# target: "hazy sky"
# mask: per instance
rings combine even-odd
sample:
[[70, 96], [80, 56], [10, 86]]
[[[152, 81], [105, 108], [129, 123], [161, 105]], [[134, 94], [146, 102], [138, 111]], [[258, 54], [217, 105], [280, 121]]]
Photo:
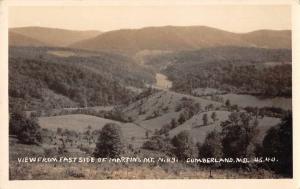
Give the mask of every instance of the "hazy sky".
[[38, 26], [60, 28], [79, 30], [95, 30], [106, 31], [127, 28], [139, 28], [149, 26], [155, 26], [174, 25], [178, 26], [199, 25], [204, 25], [235, 32], [247, 32], [260, 29], [273, 29], [277, 30], [284, 29], [291, 29], [291, 19], [290, 6], [286, 5], [249, 5], [245, 6], [223, 5], [198, 5], [196, 6], [118, 6], [80, 7], [72, 7], [68, 6], [60, 7], [11, 7], [9, 10], [9, 27]]

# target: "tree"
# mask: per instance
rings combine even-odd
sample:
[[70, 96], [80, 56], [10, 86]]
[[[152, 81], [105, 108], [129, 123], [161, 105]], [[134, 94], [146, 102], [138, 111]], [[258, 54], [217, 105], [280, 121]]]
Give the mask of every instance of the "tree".
[[182, 124], [186, 121], [187, 117], [186, 119], [187, 115], [186, 112], [182, 112], [179, 116], [178, 121], [179, 124]]
[[[234, 158], [239, 157], [237, 158], [246, 157], [252, 155], [252, 153], [249, 149], [250, 145], [254, 144], [253, 143], [254, 137], [255, 137], [257, 133], [257, 129], [252, 120], [254, 120], [249, 116], [251, 115], [235, 112], [234, 112], [229, 115], [229, 119], [221, 124], [222, 128], [221, 135], [222, 133], [222, 140], [223, 152], [226, 158], [227, 157], [232, 157]], [[250, 119], [249, 120], [251, 119], [251, 121], [244, 121], [246, 120]]]
[[10, 134], [15, 134], [21, 143], [28, 144], [41, 144], [39, 143], [43, 140], [42, 139], [40, 131], [40, 127], [36, 119], [32, 117], [28, 118], [26, 116], [24, 113], [12, 113], [11, 115], [9, 124], [10, 128]]
[[223, 156], [222, 147], [222, 142], [220, 133], [219, 133], [215, 130], [209, 133], [208, 133], [203, 144], [202, 145], [198, 143], [199, 157], [202, 158], [208, 158], [212, 157], [216, 158], [220, 158]]
[[172, 150], [172, 146], [170, 142], [170, 139], [162, 137], [163, 136], [157, 135], [155, 135], [151, 137], [150, 140], [146, 141], [143, 145], [142, 147], [145, 149], [151, 150], [164, 152], [168, 154], [170, 154]]
[[208, 118], [207, 114], [204, 114], [202, 118], [203, 122], [203, 124], [205, 127], [208, 123]]
[[214, 123], [217, 119], [217, 116], [215, 112], [214, 111], [211, 115], [211, 117]]
[[173, 118], [171, 121], [171, 129], [172, 129], [176, 128], [178, 123], [177, 123], [176, 119]]
[[173, 146], [175, 147], [174, 152], [174, 153], [177, 157], [179, 160], [183, 160], [183, 161], [189, 158], [197, 157], [197, 150], [196, 146], [193, 141], [193, 140], [188, 131], [182, 131], [177, 135], [173, 137], [172, 142]]
[[268, 130], [267, 134], [264, 139], [263, 141], [263, 145], [264, 155], [267, 157], [275, 157], [278, 161], [274, 163], [270, 164], [270, 168], [277, 172], [292, 178], [293, 172], [293, 165], [292, 138], [292, 113], [288, 112], [282, 120], [280, 124], [279, 125]]
[[63, 130], [61, 129], [63, 128], [57, 128], [56, 133], [58, 134], [56, 135], [61, 135]]
[[110, 157], [115, 158], [113, 157], [118, 157], [122, 154], [124, 146], [124, 139], [122, 135], [121, 129], [119, 125], [114, 123], [109, 123], [104, 126], [100, 132], [96, 145], [96, 148], [94, 154], [97, 157]]
[[26, 120], [26, 116], [23, 112], [19, 111], [15, 111], [10, 114], [9, 121], [9, 134], [12, 135], [16, 135], [20, 132], [23, 125], [25, 125]]
[[231, 105], [231, 103], [229, 99], [227, 99], [225, 103], [226, 108], [227, 107], [230, 107]]
[[150, 138], [149, 137], [149, 132], [150, 131], [146, 130], [145, 135], [146, 139]]

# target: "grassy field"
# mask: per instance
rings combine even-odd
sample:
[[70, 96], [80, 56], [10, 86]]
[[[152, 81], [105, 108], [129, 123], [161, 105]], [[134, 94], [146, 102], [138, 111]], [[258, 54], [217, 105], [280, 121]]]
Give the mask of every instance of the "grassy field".
[[[190, 132], [193, 137], [195, 142], [198, 142], [203, 143], [208, 133], [214, 130], [219, 131], [221, 131], [221, 128], [220, 123], [227, 120], [230, 113], [229, 111], [214, 111], [216, 113], [218, 120], [214, 123], [210, 116], [211, 115], [213, 111], [207, 111], [209, 112], [203, 112], [198, 114], [194, 116], [183, 124], [170, 131], [170, 135], [171, 137], [176, 135], [182, 131], [185, 130], [191, 131]], [[261, 143], [266, 133], [271, 127], [275, 126], [280, 123], [280, 119], [279, 118], [269, 117], [265, 117], [261, 119], [258, 119], [258, 125], [257, 127], [259, 132], [257, 136], [257, 143]], [[208, 122], [209, 124], [205, 126], [203, 124], [203, 119], [202, 121], [203, 114], [207, 114], [208, 116]]]
[[183, 166], [165, 167], [144, 165], [140, 166], [124, 166], [109, 164], [99, 164], [95, 165], [85, 164], [45, 164], [40, 163], [38, 164], [18, 164], [16, 161], [10, 164], [10, 175], [12, 180], [32, 180], [30, 179], [39, 180], [64, 180], [81, 179], [85, 180], [88, 179], [92, 180], [115, 179], [207, 179], [212, 178], [217, 179], [243, 179], [278, 178], [278, 176], [269, 171], [261, 170], [257, 171], [227, 170], [217, 169], [212, 171], [212, 177], [210, 177], [210, 173], [209, 169], [199, 168], [188, 168]]
[[251, 95], [230, 94], [224, 94], [226, 95], [221, 95], [224, 99], [225, 100], [229, 99], [232, 105], [237, 105], [241, 107], [246, 107], [246, 106], [262, 108], [260, 107], [278, 107], [287, 110], [289, 109], [290, 111], [292, 108], [292, 99], [290, 98], [279, 97], [262, 99], [256, 97]]
[[[136, 147], [140, 147], [146, 140], [145, 133], [148, 129], [153, 134], [155, 130], [159, 130], [166, 124], [170, 123], [172, 119], [177, 120], [182, 111], [176, 111], [176, 107], [181, 102], [183, 97], [188, 97], [193, 99], [194, 103], [199, 102], [202, 107], [206, 105], [212, 104], [216, 107], [220, 107], [222, 105], [216, 102], [196, 97], [193, 97], [167, 91], [161, 91], [139, 101], [131, 104], [122, 111], [127, 116], [133, 118], [133, 123], [122, 123], [115, 121], [94, 116], [78, 114], [58, 116], [48, 117], [40, 117], [39, 122], [42, 128], [45, 128], [55, 130], [60, 127], [61, 128], [83, 132], [89, 126], [91, 126], [92, 130], [101, 129], [106, 123], [115, 123], [119, 124], [128, 143], [133, 145]], [[171, 130], [169, 134], [171, 138], [184, 130], [189, 130], [196, 142], [203, 142], [208, 133], [214, 130], [221, 130], [220, 123], [227, 120], [230, 113], [229, 111], [221, 110], [215, 110], [213, 111], [203, 111], [193, 116], [182, 124]], [[257, 138], [258, 138], [258, 142], [262, 142], [267, 130], [281, 122], [279, 118], [265, 117], [262, 119], [258, 119], [259, 123], [258, 127], [259, 131]], [[208, 125], [204, 126], [202, 118], [205, 113], [208, 117]], [[214, 111], [217, 116], [217, 120], [215, 122], [211, 119], [211, 115]], [[152, 116], [155, 111], [159, 112], [156, 116]]]
[[[204, 142], [206, 135], [210, 132], [214, 130], [218, 130], [217, 131], [221, 130], [220, 123], [223, 121], [227, 120], [230, 113], [231, 112], [225, 111], [214, 111], [216, 113], [218, 120], [214, 123], [210, 116], [211, 115], [213, 111], [206, 111], [208, 112], [202, 112], [194, 116], [183, 124], [170, 131], [170, 136], [172, 137], [176, 135], [182, 131], [186, 130], [190, 131], [191, 134], [195, 141], [196, 142]], [[204, 126], [202, 118], [204, 114], [208, 114], [208, 125]]]
[[[186, 107], [197, 103], [201, 104], [201, 109], [181, 124], [169, 131], [169, 137], [173, 137], [182, 131], [189, 130], [195, 142], [203, 143], [208, 133], [214, 130], [221, 131], [221, 122], [226, 121], [231, 112], [224, 107], [221, 103], [197, 97], [190, 96], [167, 91], [160, 91], [131, 104], [123, 109], [124, 116], [131, 117], [132, 122], [126, 123], [89, 115], [79, 114], [64, 115], [47, 117], [39, 117], [38, 120], [41, 127], [53, 131], [51, 142], [45, 143], [39, 146], [33, 145], [18, 144], [17, 139], [11, 138], [10, 145], [10, 175], [11, 179], [81, 179], [186, 179], [199, 179], [216, 178], [220, 179], [229, 178], [276, 178], [280, 177], [272, 172], [261, 169], [218, 169], [215, 166], [212, 171], [212, 177], [210, 177], [210, 168], [206, 166], [200, 166], [182, 163], [154, 163], [150, 164], [132, 163], [92, 163], [29, 163], [18, 163], [17, 157], [36, 156], [51, 157], [55, 156], [90, 157], [95, 148], [95, 143], [98, 136], [94, 135], [92, 141], [84, 139], [89, 125], [92, 131], [100, 129], [107, 123], [116, 123], [120, 125], [123, 135], [126, 140], [126, 145], [127, 149], [126, 154], [130, 157], [151, 157], [163, 152], [147, 150], [140, 147], [147, 141], [146, 131], [150, 131], [149, 138], [166, 124], [170, 124], [173, 119], [177, 120], [185, 109], [177, 109], [181, 104], [190, 103], [190, 105], [185, 104]], [[57, 143], [62, 136], [55, 136], [57, 128], [72, 130], [81, 133], [79, 137], [72, 138], [72, 145], [66, 144], [67, 150], [66, 154], [61, 154], [56, 150], [62, 145]], [[258, 118], [258, 130], [257, 141], [261, 143], [268, 129], [276, 125], [280, 122], [279, 118], [268, 117]], [[204, 126], [203, 119], [203, 114], [207, 114], [208, 120], [208, 124]], [[214, 111], [217, 118], [214, 122], [211, 116]], [[206, 109], [208, 105], [213, 105], [213, 109]], [[104, 107], [97, 107], [101, 110]]]
[[89, 126], [91, 126], [93, 130], [98, 129], [102, 129], [103, 126], [108, 123], [119, 123], [119, 122], [94, 116], [79, 114], [74, 114], [70, 115], [55, 116], [49, 117], [40, 117], [39, 119], [39, 123], [42, 128], [48, 128], [46, 129], [57, 130], [55, 129], [60, 128], [78, 131], [83, 131]]
[[73, 130], [77, 132], [82, 132], [86, 131], [87, 127], [91, 125], [91, 130], [103, 129], [102, 128], [103, 126], [108, 123], [116, 123], [120, 125], [124, 136], [128, 143], [132, 144], [135, 146], [141, 146], [144, 142], [146, 140], [145, 135], [146, 129], [137, 125], [133, 123], [122, 123], [112, 120], [98, 117], [89, 115], [79, 114], [74, 114], [70, 115], [67, 115], [47, 117], [40, 117], [39, 119], [39, 123], [42, 128], [49, 129], [55, 131], [59, 128], [71, 130]]
[[[128, 163], [130, 164], [112, 163], [19, 163], [17, 160], [18, 157], [24, 157], [45, 156], [45, 150], [42, 146], [26, 145], [15, 143], [15, 141], [10, 141], [10, 159], [9, 170], [10, 180], [53, 180], [92, 179], [96, 180], [107, 179], [207, 179], [212, 178], [216, 179], [235, 178], [279, 178], [279, 175], [277, 175], [272, 172], [260, 169], [258, 170], [254, 169], [249, 171], [238, 169], [212, 169], [212, 177], [210, 177], [210, 172], [208, 167], [195, 166], [191, 166], [181, 163], [170, 163], [158, 164], [154, 163], [146, 164]], [[76, 156], [87, 157], [81, 154], [77, 154]]]
[[155, 111], [160, 113], [160, 115], [156, 117], [162, 116], [163, 114], [176, 112], [176, 108], [181, 102], [184, 98], [193, 100], [194, 103], [198, 103], [203, 107], [204, 107], [211, 104], [215, 106], [215, 107], [219, 107], [222, 105], [221, 103], [206, 99], [178, 93], [170, 91], [160, 91], [140, 100], [137, 101], [131, 104], [123, 110], [123, 112], [126, 116], [131, 117], [135, 120], [139, 122], [143, 121], [149, 117], [151, 117]]

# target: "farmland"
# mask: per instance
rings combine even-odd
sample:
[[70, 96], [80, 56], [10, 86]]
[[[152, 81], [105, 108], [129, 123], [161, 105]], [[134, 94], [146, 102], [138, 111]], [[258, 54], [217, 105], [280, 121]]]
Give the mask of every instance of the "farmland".
[[[281, 35], [286, 41], [277, 44], [275, 39], [266, 42], [270, 47], [252, 45], [259, 39], [251, 41], [251, 34], [237, 34], [207, 27], [174, 27], [170, 26], [108, 32], [86, 40], [78, 41], [68, 45], [48, 46], [49, 40], [37, 35], [39, 39], [29, 42], [35, 46], [26, 46], [25, 42], [32, 39], [27, 36], [20, 46], [16, 45], [19, 40], [14, 40], [14, 45], [10, 45], [9, 64], [9, 110], [10, 115], [9, 130], [10, 180], [51, 179], [171, 179], [186, 178], [190, 179], [209, 178], [292, 178], [292, 74], [291, 51], [289, 47], [290, 32], [282, 31], [275, 32], [276, 36]], [[166, 160], [161, 162], [156, 161], [148, 163], [110, 163], [104, 162], [92, 163], [68, 163], [64, 162], [40, 163], [23, 163], [20, 159], [30, 157], [59, 158], [117, 158], [121, 157], [159, 159]], [[274, 160], [261, 163], [253, 162], [241, 163], [187, 164], [186, 159], [235, 158], [261, 158]], [[275, 31], [264, 31], [272, 37]], [[64, 31], [66, 40], [70, 31]], [[28, 30], [24, 27], [20, 32]], [[18, 38], [23, 36], [18, 32]], [[72, 36], [78, 33], [71, 32]]]

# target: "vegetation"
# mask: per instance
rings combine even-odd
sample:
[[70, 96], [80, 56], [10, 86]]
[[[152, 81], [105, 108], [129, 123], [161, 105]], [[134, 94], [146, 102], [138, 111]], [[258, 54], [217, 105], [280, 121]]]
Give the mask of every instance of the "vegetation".
[[40, 127], [37, 122], [36, 118], [32, 117], [28, 118], [21, 112], [13, 112], [10, 114], [9, 125], [9, 131], [10, 135], [16, 135], [20, 142], [26, 144], [40, 144], [42, 141], [42, 139], [40, 131]]
[[230, 113], [229, 120], [222, 123], [222, 133], [221, 131], [222, 136], [222, 140], [223, 152], [225, 157], [232, 157], [236, 158], [243, 157], [250, 157], [251, 153], [253, 153], [250, 148], [254, 138], [257, 132], [255, 123], [254, 125], [253, 123], [254, 121], [252, 117], [245, 113], [239, 113], [235, 112], [231, 114]]
[[173, 146], [172, 148], [171, 142], [169, 138], [165, 138], [159, 135], [155, 135], [153, 136], [143, 144], [142, 148], [150, 150], [163, 152], [170, 155], [172, 151]]
[[203, 125], [206, 126], [208, 123], [208, 118], [207, 114], [203, 114], [202, 121], [203, 121]]
[[123, 153], [124, 143], [124, 138], [123, 138], [121, 129], [119, 125], [112, 123], [107, 123], [102, 129], [99, 135], [98, 140], [96, 144], [96, 148], [94, 154], [97, 157], [118, 157]]
[[[222, 47], [164, 54], [163, 60], [167, 57], [168, 61], [162, 61], [158, 54], [156, 63], [167, 67], [164, 71], [173, 82], [173, 88], [176, 92], [195, 94], [198, 88], [211, 88], [208, 92], [203, 90], [198, 97], [180, 94], [168, 91], [158, 92], [157, 89], [147, 88], [145, 84], [153, 82], [153, 72], [136, 64], [132, 59], [122, 55], [100, 52], [92, 52], [60, 48], [72, 52], [70, 56], [58, 56], [49, 52], [57, 48], [15, 48], [10, 49], [9, 81], [10, 113], [10, 144], [14, 150], [10, 150], [12, 178], [25, 178], [30, 174], [25, 171], [17, 175], [16, 156], [34, 155], [54, 157], [58, 155], [77, 157], [93, 156], [98, 157], [118, 158], [122, 156], [137, 157], [161, 157], [179, 159], [175, 164], [156, 163], [144, 165], [138, 163], [114, 165], [98, 164], [93, 167], [84, 164], [83, 168], [68, 164], [42, 165], [54, 172], [44, 174], [40, 172], [40, 164], [27, 166], [33, 171], [33, 178], [52, 178], [61, 166], [65, 166], [59, 174], [65, 178], [109, 178], [133, 178], [133, 172], [138, 171], [142, 175], [134, 174], [139, 178], [151, 178], [156, 176], [143, 175], [146, 171], [164, 176], [158, 178], [182, 178], [185, 173], [187, 178], [192, 178], [191, 173], [196, 174], [195, 178], [208, 178], [207, 167], [190, 165], [185, 162], [188, 158], [250, 158], [255, 156], [276, 157], [278, 162], [265, 164], [254, 170], [247, 165], [237, 165], [243, 175], [248, 178], [263, 171], [259, 177], [292, 177], [292, 114], [280, 108], [270, 107], [257, 108], [253, 107], [243, 108], [217, 95], [223, 94], [227, 92], [252, 94], [266, 97], [291, 96], [291, 50], [230, 47]], [[222, 173], [232, 174], [231, 167], [221, 163]], [[216, 178], [227, 178], [233, 176], [223, 175], [215, 168]], [[140, 93], [133, 91], [134, 87], [144, 90]], [[109, 106], [108, 109], [97, 108], [92, 106]], [[38, 123], [48, 125], [41, 129]], [[245, 166], [252, 175], [245, 173]], [[123, 174], [126, 168], [127, 176], [115, 174]], [[266, 126], [266, 120], [273, 122]], [[282, 117], [282, 122], [274, 127], [279, 121]], [[271, 128], [265, 136], [266, 129]], [[146, 64], [151, 65], [150, 59]], [[277, 63], [271, 65], [266, 62]], [[194, 142], [200, 139], [201, 143]], [[75, 115], [58, 116], [68, 114]]]
[[[185, 52], [171, 54], [169, 60], [173, 62], [164, 72], [166, 73], [169, 79], [173, 81], [172, 87], [175, 91], [188, 93], [192, 94], [193, 89], [206, 87], [218, 89], [224, 91], [235, 93], [240, 93], [253, 94], [266, 97], [283, 96], [291, 97], [291, 80], [292, 73], [291, 64], [287, 64], [291, 61], [291, 51], [283, 49], [266, 49], [252, 48], [230, 47], [217, 47], [219, 48], [214, 48], [195, 51], [183, 51]], [[280, 63], [273, 66], [265, 66], [265, 62], [278, 62]]]
[[288, 112], [282, 120], [282, 122], [276, 127], [271, 128], [268, 132], [264, 139], [263, 143], [263, 147], [264, 155], [270, 157], [275, 157], [279, 161], [274, 164], [269, 165], [271, 169], [277, 171], [275, 172], [280, 173], [284, 175], [291, 176], [293, 175], [293, 158], [292, 139], [293, 141], [292, 132], [292, 113]]
[[106, 54], [100, 54], [99, 57], [53, 57], [47, 54], [47, 49], [15, 48], [11, 48], [9, 63], [9, 94], [11, 99], [11, 103], [16, 103], [21, 104], [27, 109], [44, 109], [64, 107], [81, 107], [101, 105], [121, 104], [127, 102], [133, 97], [135, 93], [124, 86], [128, 85], [142, 87], [144, 81], [152, 82], [152, 76], [144, 70], [123, 57]]
[[211, 115], [211, 119], [213, 120], [214, 123], [217, 119], [217, 116], [215, 112], [214, 111]]
[[189, 132], [187, 131], [182, 131], [182, 132], [175, 136], [174, 137], [172, 140], [172, 144], [174, 145], [175, 149], [174, 148], [174, 153], [177, 157], [179, 160], [183, 160], [183, 161], [189, 158], [197, 157], [197, 149]]
[[199, 152], [199, 157], [202, 158], [209, 158], [213, 157], [215, 158], [219, 158], [223, 157], [223, 151], [221, 138], [220, 133], [217, 132], [217, 131], [213, 131], [207, 135], [205, 140], [203, 144], [201, 144], [197, 143], [198, 148]]

